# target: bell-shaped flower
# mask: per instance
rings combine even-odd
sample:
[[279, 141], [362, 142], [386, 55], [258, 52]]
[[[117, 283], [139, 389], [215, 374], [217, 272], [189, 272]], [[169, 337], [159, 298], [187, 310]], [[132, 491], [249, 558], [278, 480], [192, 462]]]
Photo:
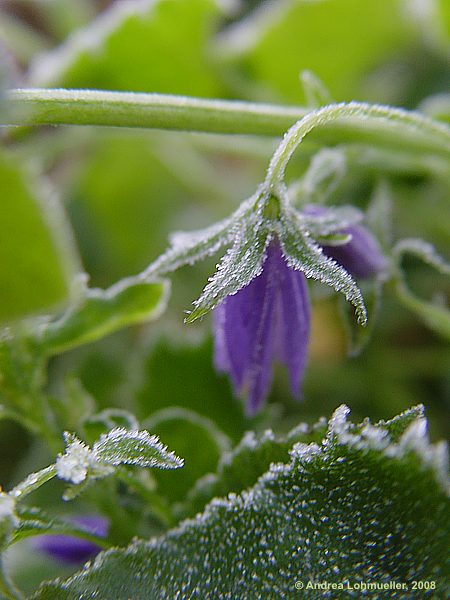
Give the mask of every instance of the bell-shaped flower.
[[[268, 245], [261, 273], [235, 294], [227, 296], [214, 311], [215, 363], [217, 370], [229, 374], [236, 395], [247, 397], [247, 414], [253, 415], [262, 407], [270, 389], [273, 373], [273, 362], [278, 361], [287, 367], [291, 392], [295, 398], [299, 398], [301, 385], [306, 364], [310, 329], [310, 306], [305, 273], [288, 266], [279, 242], [275, 239]], [[374, 237], [364, 226], [354, 224], [337, 232], [338, 245], [322, 245], [323, 254], [340, 264], [345, 270], [356, 278], [373, 276], [385, 268], [386, 262]], [[305, 215], [326, 215], [326, 209], [313, 207], [305, 210]]]
[[185, 321], [192, 322], [215, 308], [215, 361], [217, 369], [229, 375], [236, 395], [247, 397], [247, 413], [252, 416], [263, 406], [271, 385], [274, 360], [287, 366], [292, 394], [298, 398], [306, 362], [310, 327], [310, 312], [306, 278], [312, 278], [331, 287], [343, 295], [354, 307], [358, 323], [366, 325], [367, 313], [362, 295], [355, 278], [372, 276], [385, 269], [386, 262], [374, 237], [360, 223], [364, 215], [358, 209], [347, 206], [331, 208], [308, 206], [301, 211], [292, 206], [285, 185], [273, 186], [266, 182], [229, 217], [218, 223], [201, 231], [173, 234], [171, 247], [150, 266], [140, 277], [149, 280], [216, 253], [222, 246], [229, 246]]
[[236, 394], [247, 396], [247, 412], [252, 415], [260, 409], [267, 395], [271, 385], [273, 360], [278, 360], [288, 367], [291, 392], [294, 396], [298, 396], [306, 362], [310, 327], [310, 306], [306, 280], [304, 274], [288, 267], [278, 243], [274, 241], [269, 245], [261, 274], [253, 279], [249, 284], [234, 295], [228, 297], [214, 310], [215, 324], [215, 363], [217, 369], [230, 375]]

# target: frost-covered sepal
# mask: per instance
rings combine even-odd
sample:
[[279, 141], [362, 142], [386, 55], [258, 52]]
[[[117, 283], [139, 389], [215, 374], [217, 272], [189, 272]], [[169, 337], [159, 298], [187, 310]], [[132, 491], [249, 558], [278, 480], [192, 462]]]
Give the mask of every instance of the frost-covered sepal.
[[254, 201], [253, 197], [242, 203], [236, 211], [228, 217], [204, 229], [188, 232], [175, 232], [171, 234], [170, 239], [171, 246], [140, 275], [143, 279], [148, 280], [173, 271], [185, 265], [192, 265], [196, 262], [212, 255], [232, 241], [241, 218], [248, 212]]
[[313, 205], [308, 205], [303, 208], [300, 214], [302, 223], [305, 229], [308, 230], [312, 237], [317, 240], [329, 236], [338, 235], [345, 229], [361, 222], [364, 216], [360, 210], [352, 206], [330, 207], [325, 207]]
[[269, 227], [264, 215], [265, 203], [261, 202], [255, 205], [253, 210], [240, 220], [239, 224], [234, 233], [234, 242], [222, 259], [218, 266], [216, 273], [210, 279], [199, 299], [194, 302], [194, 308], [185, 321], [191, 322], [207, 313], [227, 297], [234, 294], [247, 285], [257, 276], [261, 273], [267, 246], [271, 238]]
[[332, 287], [338, 292], [343, 293], [346, 299], [354, 305], [359, 323], [364, 325], [367, 321], [367, 315], [366, 310], [361, 292], [353, 279], [347, 271], [335, 261], [325, 255], [321, 248], [314, 240], [304, 225], [300, 213], [286, 205], [281, 213], [278, 228], [281, 245], [288, 264], [291, 268], [302, 271], [306, 277], [315, 279]]

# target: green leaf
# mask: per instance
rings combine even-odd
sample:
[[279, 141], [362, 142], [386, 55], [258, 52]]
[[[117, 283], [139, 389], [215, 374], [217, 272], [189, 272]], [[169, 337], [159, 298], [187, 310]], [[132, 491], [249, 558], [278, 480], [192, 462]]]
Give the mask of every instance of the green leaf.
[[[342, 405], [329, 421], [327, 437], [320, 443], [296, 443], [291, 450], [290, 462], [273, 464], [254, 486], [238, 495], [232, 494], [226, 499], [214, 499], [196, 519], [186, 521], [166, 534], [149, 542], [135, 541], [126, 549], [115, 549], [99, 555], [94, 563], [67, 580], [44, 584], [33, 598], [43, 600], [72, 600], [101, 593], [103, 597], [166, 598], [199, 596], [207, 598], [264, 597], [293, 597], [297, 594], [294, 582], [302, 581], [304, 585], [325, 581], [345, 585], [363, 581], [383, 585], [393, 581], [405, 583], [407, 591], [402, 597], [411, 597], [412, 581], [436, 581], [436, 590], [431, 597], [445, 597], [449, 589], [445, 559], [449, 543], [450, 510], [444, 446], [429, 444], [425, 419], [407, 413], [396, 421], [397, 439], [391, 439], [389, 423], [371, 424], [367, 420], [357, 427], [347, 421], [348, 409]], [[323, 589], [308, 592], [307, 598], [323, 598]]]
[[280, 242], [288, 264], [292, 268], [300, 270], [309, 278], [313, 278], [332, 287], [338, 292], [343, 293], [346, 299], [354, 305], [359, 323], [364, 325], [367, 321], [367, 316], [361, 292], [352, 278], [341, 266], [331, 259], [326, 257], [319, 246], [311, 240], [308, 233], [304, 228], [301, 218], [296, 211], [287, 206], [283, 210], [280, 218], [279, 231]]
[[181, 407], [172, 406], [153, 413], [143, 424], [146, 429], [161, 437], [178, 454], [184, 457], [185, 463], [184, 467], [175, 478], [169, 473], [159, 470], [152, 473], [158, 484], [158, 493], [165, 496], [167, 504], [183, 499], [190, 488], [192, 488], [197, 480], [206, 473], [214, 471], [221, 455], [230, 449], [230, 441], [224, 433], [220, 431], [213, 421], [192, 411]]
[[0, 240], [0, 280], [2, 291], [0, 299], [0, 322], [13, 320], [30, 314], [52, 310], [68, 300], [71, 276], [75, 270], [76, 261], [74, 248], [71, 242], [71, 236], [60, 209], [55, 200], [39, 181], [28, 180], [11, 159], [3, 151], [0, 155], [0, 182], [2, 193], [0, 212], [3, 233]]
[[97, 459], [103, 463], [110, 465], [117, 466], [122, 464], [129, 465], [136, 465], [145, 468], [153, 467], [161, 469], [173, 469], [183, 467], [183, 460], [179, 458], [172, 452], [168, 451], [166, 446], [163, 446], [156, 435], [150, 435], [146, 430], [138, 431], [133, 431], [122, 428], [116, 428], [105, 434], [101, 435], [98, 441], [93, 444], [93, 452]]
[[150, 434], [144, 430], [130, 430], [123, 428], [115, 428], [101, 436], [93, 445], [92, 449], [73, 434], [66, 432], [64, 434], [66, 449], [64, 454], [59, 454], [56, 460], [55, 469], [52, 467], [48, 468], [55, 470], [57, 477], [72, 484], [65, 492], [63, 496], [64, 500], [71, 500], [79, 495], [96, 480], [104, 478], [115, 473], [117, 467], [124, 465], [137, 466], [144, 468], [175, 469], [183, 467], [183, 460], [178, 457], [159, 441], [158, 437]]
[[321, 0], [312, 2], [304, 0], [288, 0], [280, 3], [267, 3], [264, 11], [256, 11], [222, 36], [221, 50], [239, 72], [246, 74], [251, 73], [259, 90], [263, 85], [267, 90], [266, 95], [291, 101], [303, 100], [303, 94], [298, 82], [298, 74], [307, 68], [323, 81], [336, 101], [362, 98], [380, 102], [393, 102], [397, 90], [391, 85], [373, 86], [373, 79], [368, 81], [368, 74], [392, 56], [407, 50], [417, 32], [401, 0], [366, 0], [363, 11], [359, 0]]
[[216, 0], [190, 0], [189, 4], [181, 0], [130, 0], [126, 2], [115, 3], [84, 28], [74, 33], [59, 47], [35, 60], [30, 78], [33, 86], [106, 89], [191, 94], [208, 97], [221, 94], [205, 48], [209, 35], [219, 11]]
[[148, 283], [130, 278], [119, 282], [107, 290], [94, 289], [86, 290], [84, 299], [80, 304], [73, 307], [57, 321], [52, 322], [40, 328], [39, 333], [39, 341], [46, 353], [50, 355], [56, 354], [99, 339], [124, 327], [134, 324], [142, 323], [157, 318], [164, 309], [168, 298], [169, 285], [167, 281]]

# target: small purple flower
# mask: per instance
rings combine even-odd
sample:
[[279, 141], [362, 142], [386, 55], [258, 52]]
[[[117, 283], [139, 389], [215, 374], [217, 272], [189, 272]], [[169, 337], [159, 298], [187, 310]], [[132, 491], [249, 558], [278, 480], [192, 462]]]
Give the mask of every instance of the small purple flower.
[[[261, 273], [235, 294], [227, 297], [214, 311], [215, 339], [214, 356], [216, 369], [230, 376], [235, 393], [247, 399], [246, 410], [248, 415], [254, 415], [263, 405], [271, 386], [273, 374], [273, 363], [276, 359], [287, 367], [291, 392], [298, 399], [306, 363], [310, 329], [310, 305], [305, 275], [301, 271], [290, 268], [287, 264], [277, 240], [272, 240], [269, 244]], [[338, 232], [351, 235], [351, 239], [347, 243], [334, 246], [323, 246], [323, 253], [335, 260], [356, 278], [373, 276], [385, 268], [386, 262], [375, 239], [365, 227], [353, 225]], [[323, 214], [324, 208], [307, 207], [305, 214]]]
[[[35, 546], [38, 550], [63, 563], [76, 565], [84, 562], [96, 556], [101, 550], [100, 546], [88, 540], [69, 535], [43, 535], [37, 537], [33, 542]], [[109, 523], [106, 518], [98, 516], [81, 516], [73, 519], [73, 523], [85, 531], [96, 536], [106, 538], [108, 531]]]
[[[340, 234], [347, 234], [351, 236], [350, 241], [345, 244], [334, 245], [323, 245], [322, 248], [324, 253], [329, 257], [333, 259], [345, 268], [349, 274], [356, 278], [370, 278], [383, 271], [387, 265], [386, 259], [382, 253], [379, 245], [377, 241], [367, 228], [357, 223], [339, 231]], [[327, 210], [324, 206], [310, 205], [305, 207], [303, 211], [305, 215], [320, 216], [326, 214]]]
[[293, 270], [287, 266], [278, 243], [272, 242], [269, 246], [261, 274], [253, 279], [248, 285], [233, 296], [229, 296], [215, 309], [215, 362], [217, 370], [229, 373], [236, 393], [247, 397], [247, 413], [252, 416], [260, 409], [269, 391], [272, 379], [272, 362], [277, 359], [288, 367], [290, 386], [294, 397], [298, 395], [306, 361], [310, 327], [310, 307], [306, 279], [302, 272]]

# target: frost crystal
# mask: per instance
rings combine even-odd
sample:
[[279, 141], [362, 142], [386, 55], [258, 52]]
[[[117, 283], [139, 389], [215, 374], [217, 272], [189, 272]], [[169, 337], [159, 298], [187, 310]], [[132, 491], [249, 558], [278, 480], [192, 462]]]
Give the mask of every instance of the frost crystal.
[[64, 455], [59, 455], [56, 461], [56, 471], [59, 478], [70, 482], [76, 484], [83, 482], [86, 478], [90, 467], [95, 463], [95, 459], [89, 447], [79, 440], [69, 435], [71, 434], [66, 434], [66, 439], [72, 439], [68, 446]]
[[14, 518], [15, 502], [14, 498], [4, 492], [0, 492], [0, 520], [11, 518]]

